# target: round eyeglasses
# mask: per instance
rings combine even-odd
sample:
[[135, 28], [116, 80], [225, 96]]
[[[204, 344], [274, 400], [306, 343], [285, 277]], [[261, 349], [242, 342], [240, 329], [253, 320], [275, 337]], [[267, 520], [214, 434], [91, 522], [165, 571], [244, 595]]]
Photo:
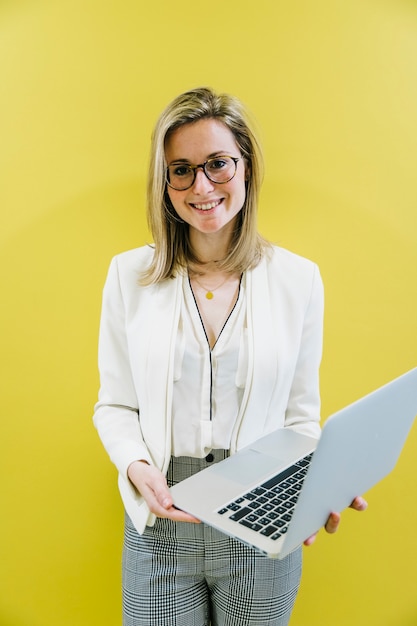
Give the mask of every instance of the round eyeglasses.
[[193, 185], [196, 177], [197, 169], [202, 168], [207, 178], [212, 182], [220, 184], [229, 182], [235, 176], [238, 162], [242, 157], [237, 158], [235, 157], [221, 155], [207, 160], [203, 164], [193, 165], [182, 162], [172, 162], [166, 169], [166, 182], [173, 189], [181, 191], [188, 189]]

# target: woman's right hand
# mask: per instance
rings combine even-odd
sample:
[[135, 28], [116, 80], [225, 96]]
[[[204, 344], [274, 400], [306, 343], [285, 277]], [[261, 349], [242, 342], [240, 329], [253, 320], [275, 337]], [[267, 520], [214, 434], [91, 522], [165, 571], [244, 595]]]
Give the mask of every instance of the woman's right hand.
[[150, 465], [145, 461], [135, 461], [129, 465], [128, 472], [128, 476], [130, 480], [144, 499], [152, 513], [161, 518], [166, 518], [177, 521], [196, 523], [200, 523], [200, 520], [189, 514], [174, 507], [172, 497], [167, 484], [166, 479], [162, 472], [154, 466]]

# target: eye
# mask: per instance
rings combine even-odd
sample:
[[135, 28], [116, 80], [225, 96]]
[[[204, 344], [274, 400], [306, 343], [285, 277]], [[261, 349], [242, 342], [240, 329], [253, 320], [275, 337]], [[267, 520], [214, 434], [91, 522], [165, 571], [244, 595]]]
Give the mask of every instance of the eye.
[[178, 177], [184, 177], [190, 174], [191, 170], [191, 168], [187, 165], [181, 164], [177, 164], [179, 165], [171, 165], [169, 169], [170, 169], [171, 175]]
[[229, 159], [222, 157], [224, 158], [216, 158], [208, 161], [207, 166], [209, 170], [213, 171], [220, 170], [226, 168], [229, 164]]

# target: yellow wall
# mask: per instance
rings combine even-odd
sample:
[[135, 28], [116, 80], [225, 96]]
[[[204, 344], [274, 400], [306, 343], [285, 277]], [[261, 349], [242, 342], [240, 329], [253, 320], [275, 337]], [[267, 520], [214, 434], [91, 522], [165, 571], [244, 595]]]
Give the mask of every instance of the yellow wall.
[[[143, 210], [146, 166], [150, 131], [159, 111], [176, 93], [203, 83], [237, 94], [252, 108], [262, 130], [267, 167], [260, 217], [260, 229], [271, 239], [319, 262], [324, 277], [327, 301], [322, 386], [324, 416], [417, 364], [416, 306], [417, 302], [417, 6], [412, 0], [258, 0], [232, 0], [218, 4], [128, 0], [3, 0], [0, 4], [0, 123], [1, 419], [0, 623], [4, 626], [115, 626], [120, 623], [119, 571], [122, 516], [113, 470], [90, 422], [97, 391], [96, 348], [101, 291], [109, 260], [118, 251], [144, 244], [148, 239]], [[334, 538], [321, 533], [315, 546], [305, 552], [305, 573], [291, 626], [409, 626], [417, 624], [417, 504], [415, 496], [417, 429], [415, 425], [395, 472], [369, 494], [370, 507], [366, 514], [345, 513], [341, 530]]]

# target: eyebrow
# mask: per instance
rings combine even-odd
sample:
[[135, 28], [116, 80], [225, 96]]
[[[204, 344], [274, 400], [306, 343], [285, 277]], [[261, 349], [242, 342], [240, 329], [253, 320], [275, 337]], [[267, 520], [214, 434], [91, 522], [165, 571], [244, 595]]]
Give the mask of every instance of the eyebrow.
[[[213, 158], [217, 156], [232, 156], [226, 151], [217, 151], [208, 155], [205, 160], [207, 160]], [[189, 160], [184, 158], [180, 158], [178, 159], [174, 159], [174, 160], [170, 162], [170, 164], [179, 163], [185, 163], [189, 164], [192, 162]]]

